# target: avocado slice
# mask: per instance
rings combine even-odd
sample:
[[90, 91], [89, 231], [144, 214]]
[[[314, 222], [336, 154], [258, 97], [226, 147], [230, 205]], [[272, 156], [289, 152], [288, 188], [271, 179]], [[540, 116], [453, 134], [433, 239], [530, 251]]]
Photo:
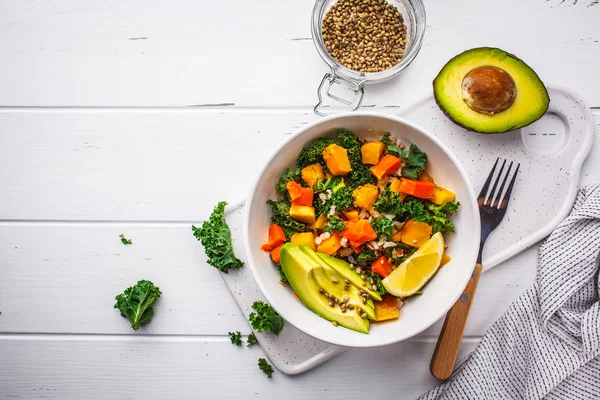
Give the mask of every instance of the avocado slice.
[[290, 285], [297, 295], [307, 307], [321, 317], [330, 321], [334, 321], [340, 325], [352, 330], [362, 333], [368, 333], [370, 325], [369, 320], [360, 316], [357, 312], [348, 311], [343, 313], [338, 305], [331, 307], [327, 298], [319, 292], [320, 287], [315, 278], [315, 271], [319, 274], [323, 274], [323, 270], [328, 267], [316, 261], [301, 250], [299, 245], [288, 243], [282, 247], [280, 254], [281, 260], [280, 259], [281, 266], [288, 280]]
[[[357, 288], [353, 284], [347, 285], [344, 284], [344, 278], [322, 260], [315, 253], [313, 259], [324, 267], [322, 269], [313, 269], [313, 275], [317, 283], [323, 290], [341, 300], [347, 295], [349, 298], [348, 304], [360, 309], [366, 313], [369, 319], [375, 319], [375, 315], [374, 306], [371, 299], [364, 304]], [[334, 278], [340, 283], [337, 284], [332, 283]], [[349, 291], [343, 288], [348, 285]]]
[[517, 129], [530, 124], [542, 117], [548, 108], [550, 100], [545, 86], [538, 76], [525, 62], [513, 55], [497, 48], [482, 47], [468, 50], [452, 58], [441, 70], [433, 82], [434, 95], [436, 102], [443, 112], [455, 123], [467, 129], [483, 133], [499, 133]]
[[374, 300], [381, 301], [381, 295], [377, 292], [367, 287], [362, 285], [364, 281], [361, 279], [360, 275], [350, 268], [350, 264], [340, 259], [327, 255], [323, 253], [316, 253], [319, 257], [346, 279], [347, 279], [355, 286], [361, 289], [366, 291]]

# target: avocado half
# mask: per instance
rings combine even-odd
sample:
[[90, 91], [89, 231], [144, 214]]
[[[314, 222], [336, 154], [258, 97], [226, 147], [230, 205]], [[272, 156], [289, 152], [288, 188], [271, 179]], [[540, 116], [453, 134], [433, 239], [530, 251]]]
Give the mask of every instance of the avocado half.
[[457, 124], [467, 129], [483, 133], [501, 133], [517, 129], [530, 124], [542, 117], [548, 108], [550, 100], [545, 86], [538, 76], [527, 64], [517, 57], [498, 48], [483, 47], [468, 50], [452, 58], [441, 70], [433, 82], [434, 96], [437, 104], [447, 117]]

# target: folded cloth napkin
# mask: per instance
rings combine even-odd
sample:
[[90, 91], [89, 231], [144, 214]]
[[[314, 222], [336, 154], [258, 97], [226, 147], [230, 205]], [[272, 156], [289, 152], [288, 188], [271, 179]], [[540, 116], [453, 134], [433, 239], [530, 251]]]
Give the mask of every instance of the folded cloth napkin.
[[586, 186], [579, 191], [572, 213], [561, 223], [540, 248], [536, 283], [512, 304], [503, 316], [490, 328], [474, 351], [453, 373], [448, 380], [424, 394], [418, 399], [600, 399], [600, 295], [599, 272], [600, 238], [600, 185]]

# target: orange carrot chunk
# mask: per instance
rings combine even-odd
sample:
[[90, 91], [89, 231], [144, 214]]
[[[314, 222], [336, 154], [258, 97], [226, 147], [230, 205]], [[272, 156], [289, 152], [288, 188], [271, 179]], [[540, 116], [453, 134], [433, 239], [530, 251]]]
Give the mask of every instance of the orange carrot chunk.
[[367, 220], [361, 219], [355, 221], [347, 221], [345, 224], [346, 227], [342, 233], [342, 235], [348, 239], [350, 243], [353, 248], [358, 248], [365, 243], [376, 239], [377, 235], [376, 233]]
[[384, 278], [388, 276], [392, 271], [392, 266], [389, 262], [388, 258], [386, 256], [382, 256], [376, 260], [372, 263], [371, 268], [372, 272], [376, 273], [382, 277]]
[[280, 251], [284, 245], [283, 243], [271, 250], [270, 255], [272, 259], [274, 262], [279, 264], [280, 262]]
[[305, 188], [296, 182], [290, 181], [286, 184], [286, 188], [290, 197], [291, 204], [294, 205], [312, 206], [314, 193], [313, 189], [309, 188]]
[[409, 195], [420, 198], [427, 199], [432, 199], [436, 185], [431, 182], [420, 180], [411, 180], [404, 178], [402, 178], [400, 186], [400, 192]]
[[371, 167], [371, 171], [374, 176], [380, 179], [398, 169], [401, 165], [400, 158], [396, 157], [389, 154], [383, 157], [375, 166]]
[[268, 233], [268, 242], [264, 244], [260, 247], [262, 251], [269, 252], [284, 243], [286, 239], [285, 234], [283, 230], [280, 226], [276, 224], [272, 224], [269, 228]]

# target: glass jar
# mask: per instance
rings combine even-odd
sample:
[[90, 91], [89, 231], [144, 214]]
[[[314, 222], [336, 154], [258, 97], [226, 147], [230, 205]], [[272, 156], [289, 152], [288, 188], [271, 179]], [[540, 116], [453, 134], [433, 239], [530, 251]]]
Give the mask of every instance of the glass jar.
[[[416, 56], [421, 48], [426, 26], [426, 15], [423, 0], [386, 0], [398, 9], [403, 17], [406, 28], [406, 43], [403, 57], [399, 63], [388, 69], [377, 72], [362, 72], [350, 69], [340, 63], [330, 55], [325, 46], [322, 34], [322, 27], [323, 19], [331, 7], [335, 4], [337, 0], [317, 0], [313, 9], [312, 20], [312, 35], [313, 41], [321, 58], [329, 65], [330, 71], [324, 75], [317, 92], [319, 102], [314, 108], [314, 112], [322, 116], [326, 115], [319, 108], [323, 101], [322, 92], [326, 82], [328, 83], [325, 94], [329, 97], [348, 106], [354, 105], [353, 111], [360, 107], [364, 94], [364, 85], [372, 83], [378, 83], [392, 78], [397, 75], [409, 65]], [[350, 85], [350, 89], [354, 92], [352, 100], [348, 100], [335, 95], [330, 92], [332, 84], [343, 82]]]

